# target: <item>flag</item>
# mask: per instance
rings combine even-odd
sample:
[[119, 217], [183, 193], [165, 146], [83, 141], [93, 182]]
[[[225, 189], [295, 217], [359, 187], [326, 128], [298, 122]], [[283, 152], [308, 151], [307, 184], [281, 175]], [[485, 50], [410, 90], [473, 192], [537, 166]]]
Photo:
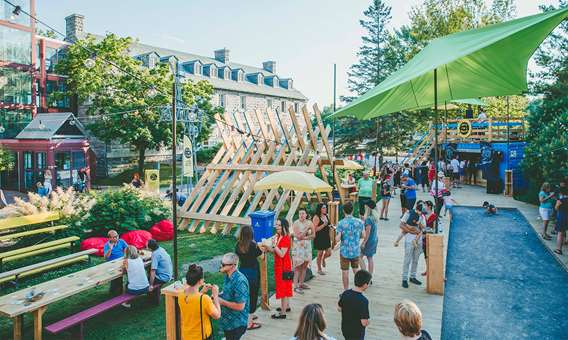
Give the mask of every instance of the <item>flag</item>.
[[186, 136], [184, 134], [183, 141], [183, 153], [182, 157], [183, 163], [183, 176], [193, 177], [193, 153], [191, 140]]

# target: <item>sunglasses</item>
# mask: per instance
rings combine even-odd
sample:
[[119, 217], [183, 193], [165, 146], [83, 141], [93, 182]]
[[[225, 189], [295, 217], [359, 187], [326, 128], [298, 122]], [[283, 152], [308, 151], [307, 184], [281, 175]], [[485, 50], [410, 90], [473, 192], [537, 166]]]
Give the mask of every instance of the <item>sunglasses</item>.
[[221, 267], [223, 267], [235, 265], [234, 263], [221, 263]]

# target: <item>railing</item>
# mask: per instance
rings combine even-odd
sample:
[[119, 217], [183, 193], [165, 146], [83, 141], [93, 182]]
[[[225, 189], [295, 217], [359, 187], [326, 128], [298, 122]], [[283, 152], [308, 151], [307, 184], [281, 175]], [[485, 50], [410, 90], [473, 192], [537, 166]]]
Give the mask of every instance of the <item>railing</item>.
[[[507, 135], [509, 135], [509, 141], [522, 141], [525, 137], [525, 126], [523, 122], [519, 120], [510, 120], [508, 123], [506, 122], [489, 119], [482, 121], [475, 119], [453, 119], [447, 121], [447, 128], [442, 124], [438, 141], [441, 143], [446, 142], [477, 142], [484, 141], [488, 142], [507, 141]], [[469, 135], [465, 138], [459, 134], [458, 127], [459, 123], [464, 121], [469, 121], [471, 128]], [[507, 133], [507, 127], [509, 127], [509, 133]]]

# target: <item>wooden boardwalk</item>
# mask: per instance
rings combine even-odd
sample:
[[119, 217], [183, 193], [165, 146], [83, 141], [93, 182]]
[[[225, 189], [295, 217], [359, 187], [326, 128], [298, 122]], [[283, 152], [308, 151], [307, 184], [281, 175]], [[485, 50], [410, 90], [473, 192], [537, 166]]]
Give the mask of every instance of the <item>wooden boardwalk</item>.
[[[411, 285], [408, 289], [401, 288], [401, 271], [403, 256], [403, 247], [393, 247], [393, 242], [399, 234], [400, 201], [398, 194], [391, 202], [390, 221], [381, 221], [379, 228], [379, 243], [378, 252], [375, 258], [375, 273], [372, 285], [365, 294], [370, 302], [370, 324], [367, 330], [367, 339], [397, 339], [399, 335], [393, 320], [394, 305], [405, 298], [415, 301], [422, 311], [424, 320], [424, 329], [428, 330], [434, 339], [440, 339], [443, 307], [443, 297], [425, 293], [425, 281], [423, 277], [418, 279], [424, 282], [422, 286]], [[270, 320], [270, 314], [275, 312], [257, 311], [262, 328], [246, 334], [245, 339], [264, 339], [271, 340], [290, 339], [295, 330], [300, 310], [307, 304], [316, 302], [323, 305], [328, 326], [326, 333], [338, 339], [343, 339], [340, 328], [341, 316], [336, 307], [338, 296], [342, 290], [338, 251], [334, 253], [328, 262], [327, 275], [317, 276], [309, 282], [312, 289], [301, 295], [294, 296], [291, 300], [292, 311], [286, 320]], [[538, 208], [500, 195], [486, 195], [483, 187], [465, 187], [452, 190], [455, 199], [462, 205], [480, 206], [485, 199], [499, 207], [517, 207], [537, 231], [541, 231], [541, 222], [538, 218]], [[448, 219], [442, 221], [445, 247], [447, 245]], [[424, 259], [421, 255], [418, 270], [419, 274], [424, 271]], [[269, 300], [272, 308], [279, 307], [279, 302], [273, 297]], [[563, 264], [568, 265], [568, 255], [558, 257]], [[431, 199], [426, 194], [418, 192], [419, 199]], [[548, 241], [544, 243], [550, 248], [554, 249], [554, 242]], [[317, 268], [314, 261], [312, 268]]]

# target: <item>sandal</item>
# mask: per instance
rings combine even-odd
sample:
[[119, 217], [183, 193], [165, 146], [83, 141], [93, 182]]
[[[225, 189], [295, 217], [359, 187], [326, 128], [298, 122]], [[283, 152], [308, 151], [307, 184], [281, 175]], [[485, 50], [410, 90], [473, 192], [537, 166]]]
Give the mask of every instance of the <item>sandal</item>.
[[286, 319], [287, 315], [286, 317], [286, 314], [272, 314], [271, 317], [273, 319]]
[[252, 326], [247, 327], [247, 330], [252, 330], [261, 328], [261, 324], [255, 323], [254, 322], [250, 325]]
[[542, 234], [541, 237], [546, 240], [551, 240], [552, 238], [550, 235]]
[[[280, 312], [282, 311], [281, 307], [278, 307], [277, 306], [276, 311]], [[289, 306], [287, 309], [286, 307], [286, 312], [291, 312], [291, 308]]]
[[301, 287], [302, 290], [307, 290], [311, 289], [308, 285], [304, 284], [302, 284]]
[[303, 295], [304, 293], [301, 288], [294, 288], [294, 292], [295, 292], [299, 294]]
[[555, 249], [554, 252], [559, 255], [563, 255], [563, 254], [562, 250], [558, 249]]
[[322, 271], [318, 271], [317, 274], [320, 275], [326, 275], [326, 273]]
[[252, 320], [257, 320], [258, 318], [258, 316], [254, 315], [252, 316]]

